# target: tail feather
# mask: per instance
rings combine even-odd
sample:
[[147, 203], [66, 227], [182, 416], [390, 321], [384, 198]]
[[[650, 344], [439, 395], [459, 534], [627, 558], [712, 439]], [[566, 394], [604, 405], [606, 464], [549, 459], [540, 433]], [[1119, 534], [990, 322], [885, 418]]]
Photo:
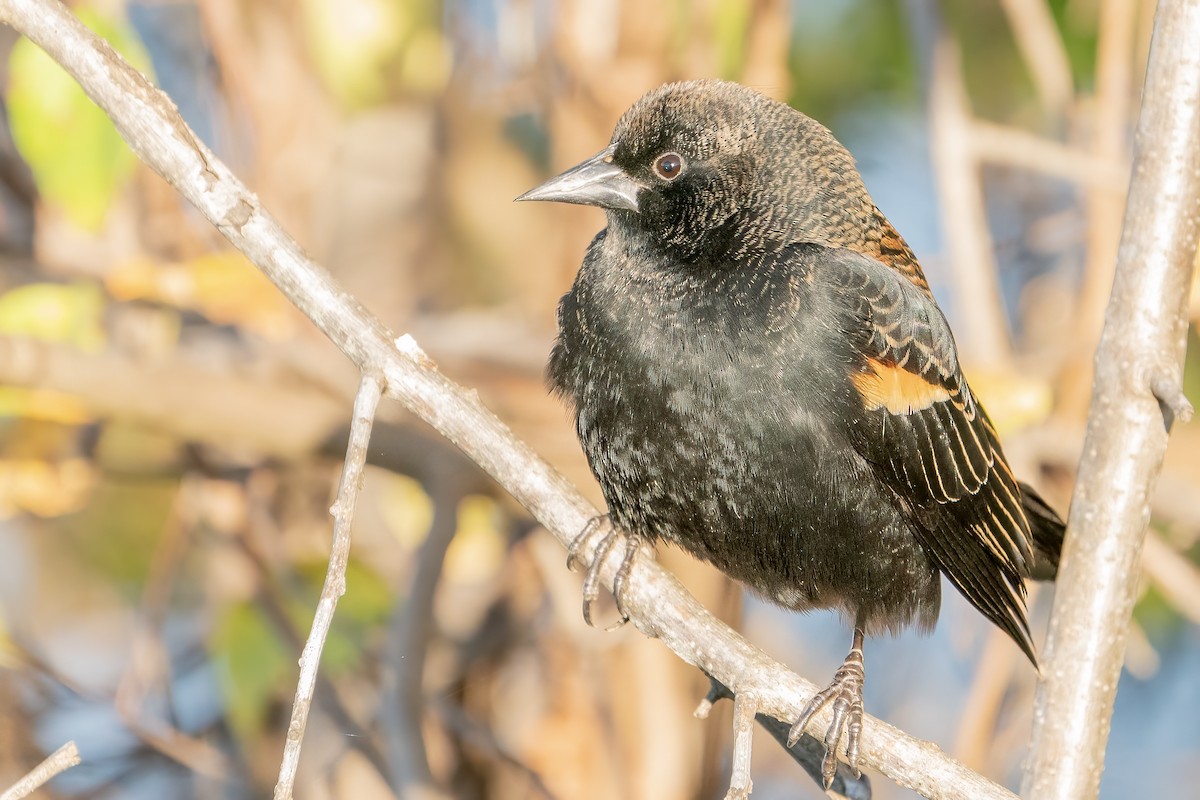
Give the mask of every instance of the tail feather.
[[1056, 577], [1065, 531], [1065, 522], [1042, 498], [1033, 488], [1024, 483], [1019, 483], [1023, 508], [1030, 523], [1034, 548], [1034, 561], [1029, 576], [1036, 580], [1051, 581]]

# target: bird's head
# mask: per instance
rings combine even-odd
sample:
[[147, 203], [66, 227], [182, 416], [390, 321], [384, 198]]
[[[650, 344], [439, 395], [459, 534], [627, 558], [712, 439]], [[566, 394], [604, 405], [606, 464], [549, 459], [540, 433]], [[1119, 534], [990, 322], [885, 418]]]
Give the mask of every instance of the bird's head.
[[849, 154], [823, 126], [797, 111], [735, 83], [707, 80], [665, 85], [643, 96], [620, 119], [607, 149], [516, 199], [543, 200], [598, 206], [609, 210], [610, 223], [634, 234], [643, 234], [681, 259], [802, 242], [842, 246], [846, 235], [856, 235], [867, 226], [874, 208]]

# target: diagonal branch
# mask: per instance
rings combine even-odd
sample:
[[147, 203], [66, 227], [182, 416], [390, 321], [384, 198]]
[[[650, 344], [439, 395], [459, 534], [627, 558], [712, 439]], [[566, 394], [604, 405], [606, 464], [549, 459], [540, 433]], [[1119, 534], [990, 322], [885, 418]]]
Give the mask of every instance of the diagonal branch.
[[19, 800], [30, 795], [40, 787], [58, 774], [80, 763], [80, 757], [75, 741], [69, 741], [49, 756], [12, 786], [0, 795], [0, 800]]
[[[30, 38], [68, 70], [97, 104], [107, 112], [134, 151], [192, 203], [284, 292], [366, 375], [382, 375], [388, 395], [402, 402], [477, 462], [566, 546], [597, 512], [580, 493], [480, 404], [476, 395], [445, 378], [408, 335], [397, 339], [311, 260], [228, 169], [189, 130], [170, 101], [54, 0], [0, 0], [0, 19]], [[681, 658], [709, 673], [736, 693], [754, 695], [761, 712], [779, 719], [795, 719], [816, 687], [787, 670], [709, 614], [669, 575], [649, 559], [638, 559], [627, 582], [624, 607], [640, 630], [661, 640]], [[984, 800], [1012, 800], [1014, 795], [946, 756], [936, 745], [921, 741], [868, 716], [859, 762], [930, 798], [972, 797]], [[615, 547], [601, 575], [610, 587], [624, 547]], [[586, 564], [594, 556], [591, 547], [578, 554]], [[820, 725], [828, 725], [828, 709], [817, 715]]]

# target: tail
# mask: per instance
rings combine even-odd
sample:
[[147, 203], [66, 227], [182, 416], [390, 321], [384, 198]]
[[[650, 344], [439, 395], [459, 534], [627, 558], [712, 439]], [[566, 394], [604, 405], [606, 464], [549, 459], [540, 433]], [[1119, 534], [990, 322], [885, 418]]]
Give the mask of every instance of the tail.
[[1019, 483], [1022, 506], [1030, 523], [1034, 550], [1034, 562], [1030, 571], [1030, 577], [1042, 581], [1052, 581], [1056, 577], [1065, 531], [1065, 522], [1042, 498], [1033, 488], [1024, 483]]

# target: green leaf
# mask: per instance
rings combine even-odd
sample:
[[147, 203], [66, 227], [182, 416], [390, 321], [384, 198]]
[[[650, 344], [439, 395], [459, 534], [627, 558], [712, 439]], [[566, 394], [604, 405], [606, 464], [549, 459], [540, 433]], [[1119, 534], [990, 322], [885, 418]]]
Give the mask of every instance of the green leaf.
[[[61, 67], [29, 40], [22, 38], [14, 45], [10, 58], [8, 99], [11, 129], [16, 146], [31, 168], [39, 191], [46, 202], [57, 205], [72, 222], [91, 231], [100, 228], [113, 198], [130, 177], [137, 161], [106, 115]], [[80, 19], [136, 67], [147, 73], [149, 60], [134, 34], [127, 27], [112, 22], [85, 7], [76, 10]]]
[[274, 627], [255, 605], [243, 603], [229, 608], [214, 633], [211, 646], [221, 668], [221, 681], [231, 726], [239, 736], [248, 737], [260, 731], [271, 703], [282, 688], [295, 678], [284, 643], [280, 640]]

